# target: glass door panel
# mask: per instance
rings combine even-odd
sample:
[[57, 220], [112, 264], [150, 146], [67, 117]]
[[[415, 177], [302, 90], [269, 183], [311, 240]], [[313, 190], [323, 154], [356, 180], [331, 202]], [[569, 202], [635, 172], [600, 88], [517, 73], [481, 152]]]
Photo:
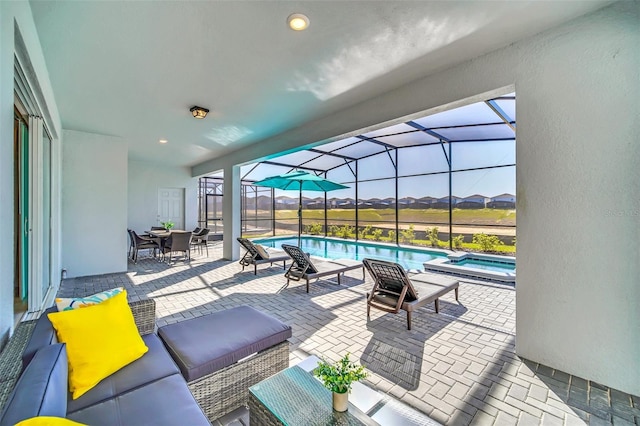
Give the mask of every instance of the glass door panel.
[[19, 234], [18, 238], [19, 254], [20, 258], [19, 262], [20, 296], [21, 300], [27, 300], [28, 294], [29, 270], [29, 196], [30, 189], [29, 182], [29, 160], [29, 137], [28, 126], [21, 120], [19, 124], [18, 175], [19, 181], [18, 195], [19, 211]]
[[43, 216], [42, 242], [43, 240], [42, 267], [42, 297], [44, 298], [52, 284], [51, 257], [52, 252], [51, 247], [51, 210], [52, 212], [51, 203], [52, 198], [51, 171], [52, 170], [51, 163], [51, 141], [50, 137], [46, 131], [43, 131], [43, 195], [42, 202]]

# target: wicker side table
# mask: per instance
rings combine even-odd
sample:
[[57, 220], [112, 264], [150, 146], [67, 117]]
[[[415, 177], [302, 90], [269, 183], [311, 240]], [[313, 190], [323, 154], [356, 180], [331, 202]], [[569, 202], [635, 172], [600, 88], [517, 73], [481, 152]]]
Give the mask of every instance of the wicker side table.
[[237, 363], [196, 380], [188, 383], [189, 388], [194, 397], [209, 419], [212, 421], [247, 403], [249, 387], [270, 376], [288, 367], [289, 361], [289, 342], [286, 341], [261, 352], [252, 357]]
[[292, 335], [290, 326], [269, 315], [247, 306], [240, 306], [160, 327], [158, 333], [188, 384], [190, 391], [211, 422], [242, 406], [247, 404], [248, 388], [266, 378], [288, 367], [289, 357], [289, 343], [287, 339]]
[[332, 410], [332, 393], [310, 374], [299, 367], [295, 366], [286, 369], [271, 377], [249, 388], [249, 396], [250, 424], [262, 425], [316, 426], [333, 425], [379, 425], [351, 403], [347, 412], [339, 413]]

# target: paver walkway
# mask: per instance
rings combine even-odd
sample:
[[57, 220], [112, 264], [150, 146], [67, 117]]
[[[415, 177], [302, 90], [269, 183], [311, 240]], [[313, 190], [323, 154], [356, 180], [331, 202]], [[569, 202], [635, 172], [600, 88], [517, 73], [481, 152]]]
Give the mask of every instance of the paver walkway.
[[451, 293], [441, 298], [441, 313], [436, 315], [431, 306], [422, 308], [413, 315], [413, 330], [406, 330], [406, 316], [389, 314], [373, 310], [369, 322], [366, 317], [365, 292], [372, 286], [369, 277], [363, 283], [361, 271], [349, 272], [340, 287], [328, 280], [312, 284], [308, 295], [302, 283], [291, 282], [287, 287], [281, 266], [259, 266], [257, 277], [249, 270], [242, 271], [239, 263], [221, 260], [221, 246], [218, 242], [210, 248], [210, 258], [194, 255], [190, 263], [177, 262], [170, 266], [152, 259], [141, 259], [137, 265], [129, 263], [129, 271], [125, 273], [65, 280], [59, 293], [62, 297], [91, 294], [111, 287], [126, 286], [131, 299], [152, 297], [157, 301], [158, 326], [245, 304], [267, 312], [293, 326], [290, 360], [292, 364], [310, 355], [336, 360], [348, 351], [371, 371], [368, 381], [370, 386], [398, 398], [443, 424], [452, 425], [566, 425], [591, 424], [640, 425], [640, 399], [520, 358], [515, 353], [515, 291], [512, 287], [482, 282], [461, 282], [459, 305]]

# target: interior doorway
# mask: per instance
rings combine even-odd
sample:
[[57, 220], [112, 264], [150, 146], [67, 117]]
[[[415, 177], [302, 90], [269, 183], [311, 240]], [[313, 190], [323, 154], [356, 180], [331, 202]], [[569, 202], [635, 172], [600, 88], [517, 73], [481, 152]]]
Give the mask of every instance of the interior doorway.
[[174, 229], [185, 229], [184, 216], [185, 205], [184, 194], [184, 188], [158, 188], [158, 213], [157, 218], [158, 224], [169, 221], [174, 222]]

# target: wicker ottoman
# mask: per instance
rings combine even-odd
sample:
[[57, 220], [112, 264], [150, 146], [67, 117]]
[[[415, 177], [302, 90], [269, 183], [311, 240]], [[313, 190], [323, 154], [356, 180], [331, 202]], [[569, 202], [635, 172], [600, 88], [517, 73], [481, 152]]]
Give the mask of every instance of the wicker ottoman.
[[159, 328], [158, 333], [186, 380], [192, 393], [207, 416], [212, 421], [247, 403], [249, 387], [267, 378], [288, 367], [289, 359], [289, 343], [287, 339], [292, 335], [291, 327], [271, 316], [247, 306], [235, 308], [184, 321]]

